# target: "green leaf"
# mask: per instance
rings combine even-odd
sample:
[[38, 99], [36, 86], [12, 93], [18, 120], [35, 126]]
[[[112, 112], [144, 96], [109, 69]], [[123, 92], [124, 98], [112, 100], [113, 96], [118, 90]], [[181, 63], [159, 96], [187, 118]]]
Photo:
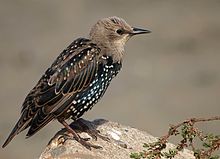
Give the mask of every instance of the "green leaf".
[[141, 155], [138, 153], [131, 153], [130, 156], [130, 158], [139, 159], [141, 159]]
[[204, 144], [203, 142], [203, 147], [208, 148], [212, 147], [211, 146], [210, 144], [205, 142]]
[[150, 144], [144, 143], [143, 147], [145, 148], [149, 148], [151, 146], [149, 145]]
[[215, 155], [217, 156], [213, 156], [208, 159], [219, 159], [220, 157], [219, 155]]

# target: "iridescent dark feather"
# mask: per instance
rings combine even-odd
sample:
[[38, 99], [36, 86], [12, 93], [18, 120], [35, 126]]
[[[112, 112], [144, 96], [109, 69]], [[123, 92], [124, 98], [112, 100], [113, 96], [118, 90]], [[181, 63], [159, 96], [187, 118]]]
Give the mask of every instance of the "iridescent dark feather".
[[22, 107], [21, 116], [11, 133], [6, 141], [3, 146], [4, 147], [11, 141], [13, 137], [25, 129], [30, 127], [26, 137], [32, 136], [34, 134], [49, 122], [56, 117], [57, 113], [56, 111], [61, 107], [65, 107], [70, 104], [77, 93], [78, 92], [84, 89], [90, 84], [96, 73], [98, 68], [99, 48], [89, 40], [83, 38], [79, 38], [72, 43], [60, 54], [51, 66], [45, 73], [42, 77], [37, 84], [26, 97]]
[[20, 118], [9, 136], [3, 146], [4, 147], [11, 141], [13, 137], [25, 129], [30, 128], [27, 134], [27, 138], [33, 135], [53, 119], [57, 119], [77, 141], [88, 148], [94, 147], [97, 148], [100, 146], [93, 145], [88, 143], [83, 139], [67, 124], [65, 120], [70, 118], [76, 120], [95, 105], [101, 98], [103, 96], [111, 81], [118, 73], [121, 69], [125, 43], [134, 35], [149, 33], [149, 31], [147, 30], [132, 27], [126, 23], [123, 19], [116, 17], [110, 17], [99, 20], [91, 29], [89, 35], [89, 39], [79, 38], [69, 45], [57, 58], [51, 66], [45, 73], [36, 85], [27, 96], [23, 104]]

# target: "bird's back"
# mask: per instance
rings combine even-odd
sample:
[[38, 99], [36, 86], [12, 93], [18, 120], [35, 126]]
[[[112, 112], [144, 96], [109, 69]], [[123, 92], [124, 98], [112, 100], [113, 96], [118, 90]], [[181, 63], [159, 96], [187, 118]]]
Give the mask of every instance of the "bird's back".
[[34, 88], [30, 92], [24, 101], [20, 118], [3, 146], [4, 147], [12, 140], [15, 135], [28, 128], [27, 138], [33, 135], [53, 119], [57, 119], [62, 124], [79, 140], [82, 144], [87, 145], [80, 138], [73, 129], [69, 127], [65, 120], [70, 117], [75, 120], [81, 116], [86, 111], [92, 107], [103, 95], [113, 77], [116, 76], [121, 67], [121, 63], [123, 58], [125, 44], [132, 36], [142, 34], [149, 33], [150, 31], [138, 28], [132, 27], [121, 18], [115, 17], [110, 17], [99, 20], [92, 28], [89, 35], [90, 39], [80, 38], [71, 43], [57, 58], [51, 66], [45, 73]]
[[113, 77], [117, 74], [121, 67], [121, 62], [114, 63], [111, 56], [109, 56], [104, 52], [95, 44], [91, 40], [83, 38], [79, 38], [69, 45], [57, 58], [41, 78], [37, 84], [26, 97], [22, 107], [21, 116], [8, 138], [2, 147], [4, 147], [11, 141], [14, 136], [29, 127], [30, 127], [26, 137], [30, 137], [38, 131], [53, 119], [58, 119], [60, 118], [65, 119], [69, 118], [76, 119], [83, 115], [83, 113], [92, 107], [103, 95]]

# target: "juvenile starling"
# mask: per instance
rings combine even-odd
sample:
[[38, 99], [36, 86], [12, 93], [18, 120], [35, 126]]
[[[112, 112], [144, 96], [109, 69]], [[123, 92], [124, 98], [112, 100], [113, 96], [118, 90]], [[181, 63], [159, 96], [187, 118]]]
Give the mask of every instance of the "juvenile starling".
[[28, 132], [26, 136], [28, 137], [32, 136], [52, 120], [56, 119], [72, 134], [75, 139], [83, 145], [89, 147], [96, 147], [87, 142], [82, 138], [67, 124], [65, 120], [70, 118], [76, 120], [95, 105], [100, 99], [103, 96], [111, 81], [118, 73], [122, 66], [122, 62], [124, 51], [124, 47], [129, 38], [138, 34], [150, 33], [150, 31], [148, 30], [132, 27], [125, 22], [122, 18], [114, 17], [110, 17], [99, 20], [92, 28], [89, 35], [89, 38], [79, 38], [72, 42], [57, 58], [53, 63], [50, 68], [48, 68], [35, 87], [30, 92], [25, 99], [23, 105], [22, 104], [21, 116], [14, 128], [2, 147], [5, 147], [15, 136], [25, 129], [29, 128]]

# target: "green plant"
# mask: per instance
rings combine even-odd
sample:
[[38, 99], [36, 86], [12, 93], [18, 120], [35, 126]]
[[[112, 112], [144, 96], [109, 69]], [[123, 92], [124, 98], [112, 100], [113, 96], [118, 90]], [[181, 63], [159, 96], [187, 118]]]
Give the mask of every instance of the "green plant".
[[[151, 159], [159, 159], [162, 157], [169, 159], [170, 159], [174, 158], [177, 154], [185, 148], [188, 148], [192, 150], [196, 159], [219, 159], [220, 157], [220, 156], [216, 155], [214, 155], [214, 152], [218, 151], [220, 148], [220, 135], [215, 135], [210, 133], [208, 134], [203, 133], [201, 130], [196, 127], [195, 126], [196, 123], [212, 121], [220, 120], [220, 116], [215, 116], [217, 117], [205, 118], [192, 118], [188, 120], [182, 122], [176, 125], [171, 125], [169, 129], [167, 134], [159, 138], [156, 142], [150, 143], [146, 143], [142, 146], [145, 148], [142, 152], [139, 152], [133, 153], [129, 156], [134, 159], [140, 159], [144, 158]], [[181, 139], [175, 148], [170, 149], [166, 150], [164, 149], [167, 147], [168, 139], [172, 136], [181, 136]], [[199, 148], [195, 147], [195, 139], [199, 139], [200, 142], [202, 146]]]

